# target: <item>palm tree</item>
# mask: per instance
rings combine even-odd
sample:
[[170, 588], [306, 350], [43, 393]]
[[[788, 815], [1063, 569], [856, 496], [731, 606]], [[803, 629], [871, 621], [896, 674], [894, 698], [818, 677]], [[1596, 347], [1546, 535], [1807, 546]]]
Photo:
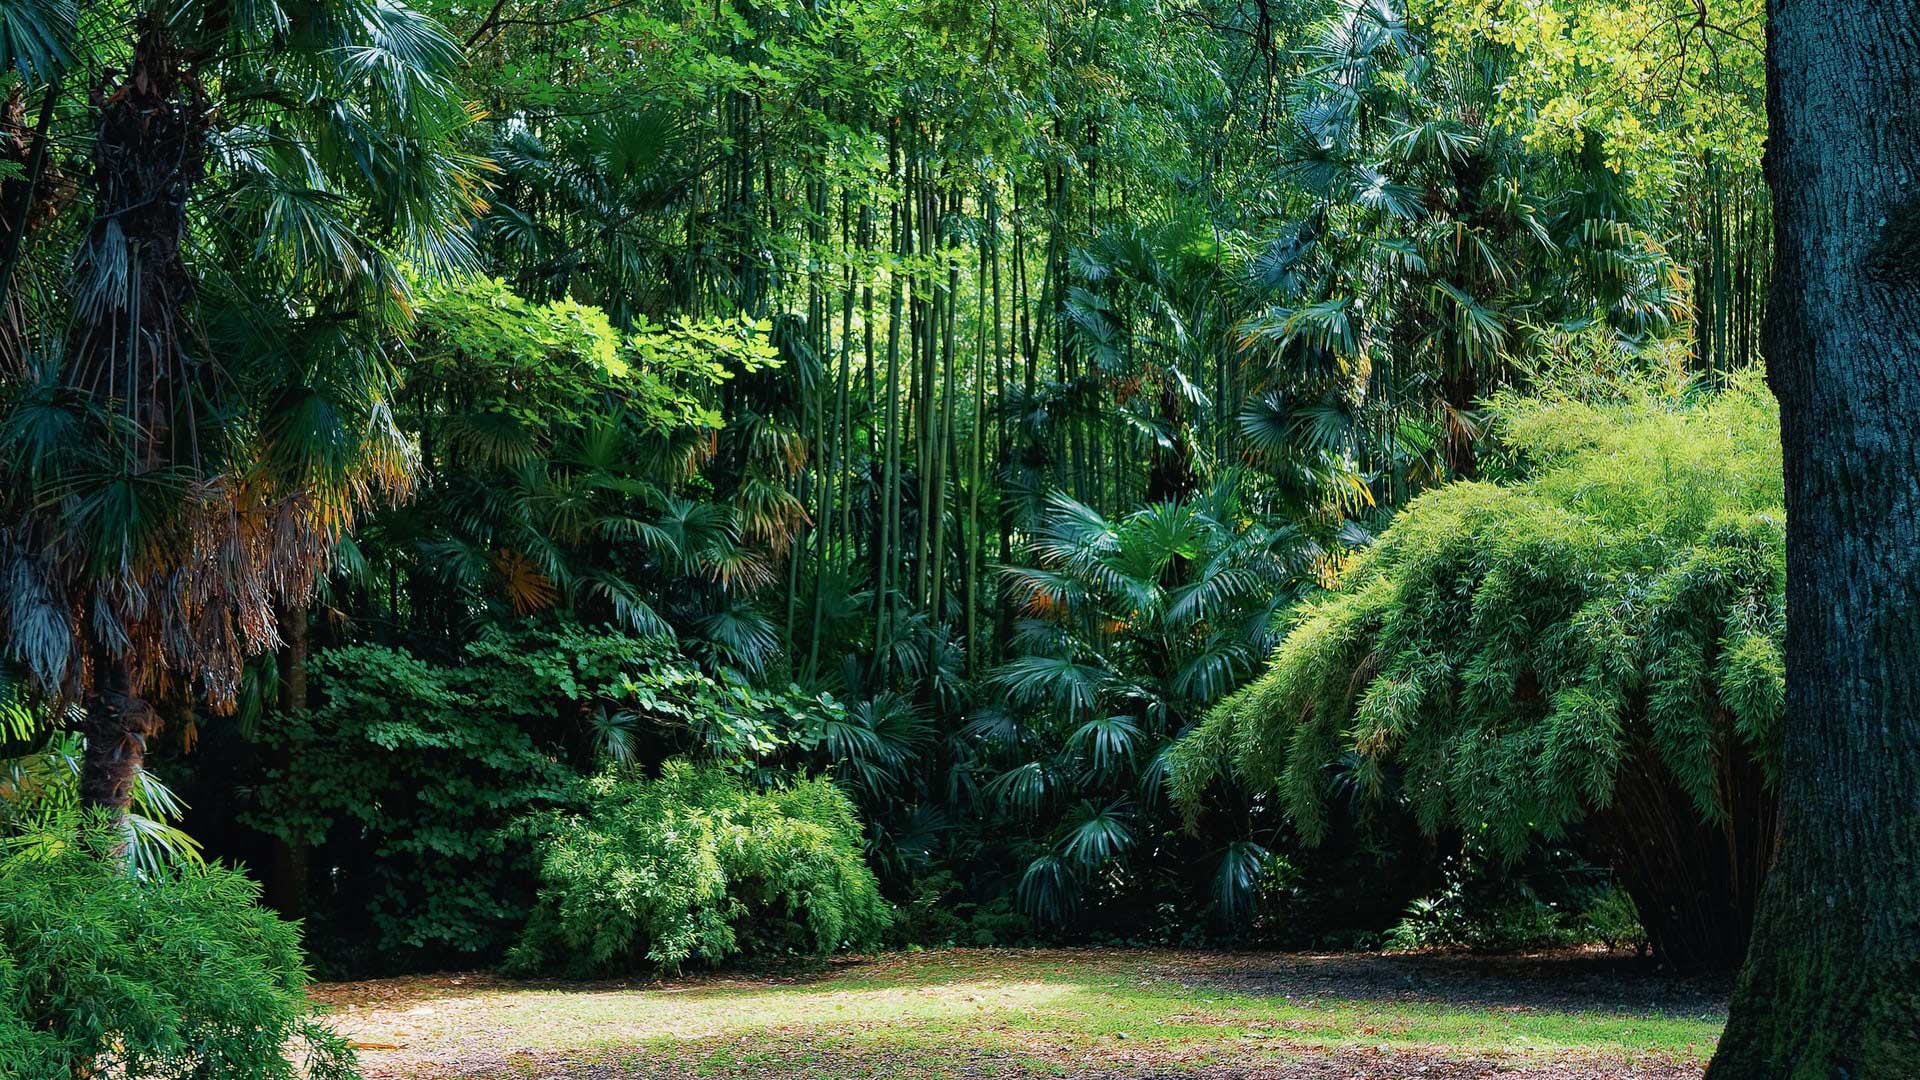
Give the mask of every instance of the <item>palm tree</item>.
[[496, 197], [481, 225], [482, 240], [519, 293], [539, 299], [573, 297], [599, 304], [623, 327], [669, 300], [695, 298], [662, 295], [663, 291], [690, 289], [699, 268], [669, 262], [675, 248], [668, 227], [669, 215], [685, 197], [701, 166], [688, 159], [686, 122], [662, 109], [616, 101], [609, 112], [582, 120], [558, 119], [536, 122], [524, 116], [507, 117], [495, 135], [490, 155], [502, 168]]
[[[1003, 570], [1007, 592], [1023, 613], [1013, 632], [1017, 655], [991, 674], [1001, 699], [976, 715], [966, 734], [1000, 770], [984, 789], [1011, 821], [1038, 826], [1049, 844], [1029, 865], [1019, 891], [1030, 911], [1056, 920], [1072, 912], [1098, 871], [1131, 853], [1165, 809], [1161, 795], [1162, 753], [1206, 708], [1238, 685], [1276, 642], [1276, 616], [1289, 604], [1319, 556], [1318, 548], [1294, 528], [1267, 523], [1243, 501], [1241, 476], [1231, 473], [1187, 499], [1152, 504], [1114, 521], [1059, 492], [1050, 497], [1048, 512], [1028, 547], [1032, 563]], [[1227, 849], [1212, 878], [1222, 912], [1243, 908], [1256, 875], [1247, 870], [1250, 847]]]
[[1064, 312], [1078, 347], [1112, 389], [1111, 418], [1123, 424], [1148, 447], [1144, 501], [1154, 503], [1188, 496], [1199, 483], [1197, 449], [1210, 400], [1202, 388], [1212, 368], [1232, 351], [1228, 337], [1232, 322], [1224, 309], [1232, 296], [1223, 279], [1223, 249], [1212, 229], [1195, 217], [1183, 216], [1152, 228], [1109, 228], [1076, 254], [1075, 271], [1082, 284], [1072, 287]]
[[470, 115], [448, 78], [460, 51], [431, 18], [391, 0], [321, 0], [262, 6], [190, 1], [181, 5], [108, 5], [73, 24], [57, 3], [25, 9], [33, 33], [8, 34], [4, 63], [34, 77], [54, 117], [89, 151], [75, 178], [82, 212], [58, 217], [23, 215], [7, 242], [19, 254], [0, 369], [0, 466], [8, 476], [3, 540], [9, 651], [48, 697], [85, 705], [81, 801], [123, 816], [160, 712], [203, 702], [220, 711], [234, 707], [245, 657], [277, 645], [277, 611], [303, 605], [338, 542], [369, 503], [406, 492], [408, 451], [387, 414], [388, 365], [380, 342], [409, 309], [408, 267], [430, 273], [468, 260], [467, 220], [481, 208], [481, 163], [456, 149]]
[[752, 524], [739, 509], [690, 482], [716, 451], [719, 417], [709, 404], [723, 371], [751, 369], [772, 354], [756, 324], [736, 320], [660, 328], [640, 319], [634, 332], [618, 331], [604, 311], [569, 301], [529, 303], [496, 279], [471, 277], [423, 290], [396, 409], [399, 426], [422, 447], [416, 499], [371, 518], [364, 533], [375, 556], [368, 582], [382, 570], [409, 583], [403, 600], [396, 587], [386, 614], [424, 636], [456, 637], [470, 629], [478, 612], [505, 619], [560, 610], [648, 637], [676, 638], [708, 664], [758, 675], [776, 648], [775, 630], [752, 599], [777, 580], [768, 548], [747, 534]]

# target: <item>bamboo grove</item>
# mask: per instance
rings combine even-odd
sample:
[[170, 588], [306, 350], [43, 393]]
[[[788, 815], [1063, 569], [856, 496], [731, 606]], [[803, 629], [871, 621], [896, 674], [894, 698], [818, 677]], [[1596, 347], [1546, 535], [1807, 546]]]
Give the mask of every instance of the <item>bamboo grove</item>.
[[[1476, 397], [1524, 377], [1511, 359], [1563, 327], [1606, 322], [1633, 348], [1683, 338], [1704, 369], [1733, 370], [1755, 356], [1765, 211], [1745, 131], [1686, 131], [1667, 141], [1540, 150], [1496, 120], [1513, 51], [1460, 58], [1392, 6], [1302, 3], [1283, 11], [1087, 4], [1045, 9], [930, 10], [909, 21], [856, 5], [620, 14], [626, 37], [555, 20], [484, 18], [468, 36], [474, 66], [495, 72], [498, 190], [483, 229], [498, 272], [530, 299], [579, 298], [621, 317], [735, 314], [766, 320], [784, 367], [727, 435], [746, 531], [780, 548], [783, 582], [770, 609], [796, 669], [814, 678], [850, 645], [879, 658], [915, 618], [951, 630], [969, 672], [1000, 660], [1006, 617], [994, 568], [1013, 564], [1053, 490], [1106, 514], [1189, 495], [1226, 470], [1251, 462], [1273, 477], [1270, 504], [1334, 526], [1472, 466], [1451, 432], [1473, 432]], [[1344, 258], [1358, 251], [1421, 268], [1423, 286], [1378, 293]], [[594, 81], [528, 88], [539, 52], [588, 55]], [[1328, 117], [1326, 87], [1362, 85], [1345, 119]], [[1435, 240], [1447, 230], [1477, 247], [1475, 264]], [[1522, 244], [1538, 241], [1551, 269], [1521, 268]], [[1414, 90], [1399, 89], [1406, 63], [1425, 68]], [[1692, 156], [1635, 169], [1656, 149]], [[781, 443], [776, 462], [755, 457], [752, 442]]]

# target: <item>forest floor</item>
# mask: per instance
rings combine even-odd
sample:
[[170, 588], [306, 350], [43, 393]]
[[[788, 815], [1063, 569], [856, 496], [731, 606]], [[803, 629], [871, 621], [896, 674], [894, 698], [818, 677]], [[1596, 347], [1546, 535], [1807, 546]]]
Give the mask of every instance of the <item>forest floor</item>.
[[1131, 1080], [1196, 1076], [1240, 1080], [1673, 1080], [1700, 1076], [1724, 1022], [1726, 986], [1673, 979], [1628, 956], [1587, 953], [1491, 958], [1438, 954], [1234, 954], [1160, 950], [942, 950], [839, 961], [803, 975], [718, 975], [651, 982], [578, 984], [516, 983], [476, 973], [320, 985], [311, 991], [341, 1033], [358, 1045], [368, 1080], [499, 1077], [520, 1080], [682, 1080], [747, 1077], [763, 1080], [990, 1077]]

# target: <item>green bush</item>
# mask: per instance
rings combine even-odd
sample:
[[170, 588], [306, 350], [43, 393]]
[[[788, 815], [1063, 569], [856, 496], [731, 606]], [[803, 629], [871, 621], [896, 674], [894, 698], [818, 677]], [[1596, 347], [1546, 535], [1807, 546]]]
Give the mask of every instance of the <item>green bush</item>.
[[306, 981], [296, 928], [257, 905], [257, 887], [235, 871], [214, 867], [161, 868], [135, 877], [72, 844], [8, 862], [0, 873], [0, 1080], [64, 1080], [84, 1076], [114, 1076], [131, 1080], [218, 1077], [227, 1080], [305, 1076], [323, 1080], [356, 1077], [351, 1050], [313, 1018], [301, 989]]
[[1175, 750], [1170, 785], [1179, 800], [1196, 809], [1222, 771], [1277, 792], [1294, 827], [1311, 843], [1327, 834], [1330, 807], [1351, 791], [1405, 807], [1429, 834], [1452, 830], [1482, 838], [1495, 854], [1516, 860], [1539, 840], [1578, 842], [1590, 859], [1607, 862], [1639, 906], [1655, 948], [1677, 964], [1737, 964], [1771, 847], [1772, 800], [1784, 696], [1784, 519], [1777, 409], [1759, 380], [1746, 376], [1721, 393], [1677, 397], [1649, 391], [1603, 405], [1563, 399], [1498, 399], [1493, 408], [1507, 460], [1504, 482], [1456, 483], [1419, 497], [1341, 579], [1339, 592], [1302, 610], [1265, 675], [1214, 710]]
[[1604, 869], [1590, 865], [1568, 848], [1537, 845], [1521, 863], [1509, 863], [1470, 839], [1460, 849], [1441, 858], [1438, 887], [1408, 904], [1401, 921], [1383, 935], [1383, 943], [1392, 948], [1461, 948], [1489, 952], [1511, 952], [1628, 941], [1639, 931], [1631, 901], [1624, 900]]
[[760, 792], [721, 768], [675, 760], [664, 765], [658, 780], [612, 772], [589, 780], [584, 813], [551, 816], [540, 824], [538, 904], [507, 965], [518, 973], [548, 970], [583, 976], [646, 964], [674, 970], [691, 961], [711, 965], [735, 955], [824, 954], [840, 948], [872, 947], [891, 921], [891, 912], [862, 856], [860, 825], [848, 798], [825, 779], [804, 780]]
[[[534, 865], [517, 822], [541, 811], [575, 806], [579, 779], [602, 765], [650, 765], [682, 755], [753, 764], [812, 738], [843, 710], [829, 697], [753, 688], [732, 677], [707, 675], [665, 641], [557, 619], [489, 627], [448, 659], [405, 648], [365, 644], [322, 650], [312, 664], [320, 700], [311, 710], [276, 719], [261, 737], [286, 751], [284, 767], [271, 770], [245, 823], [290, 843], [311, 847], [313, 939], [320, 963], [345, 972], [496, 961], [513, 940], [533, 903]], [[373, 956], [338, 952], [340, 942], [369, 941]]]
[[[330, 955], [333, 941], [367, 938], [380, 954], [437, 962], [466, 954], [497, 955], [526, 912], [528, 868], [506, 826], [535, 807], [559, 805], [567, 795], [570, 773], [534, 735], [539, 728], [500, 703], [490, 688], [501, 671], [479, 660], [463, 665], [435, 663], [403, 649], [354, 644], [317, 655], [313, 670], [324, 700], [313, 710], [277, 719], [263, 737], [286, 750], [286, 764], [257, 789], [258, 807], [243, 820], [292, 844], [315, 846], [314, 863], [332, 870], [315, 875], [311, 898], [320, 962], [358, 971], [360, 961]], [[526, 694], [534, 679], [496, 680]], [[557, 709], [548, 706], [543, 721], [554, 728]]]

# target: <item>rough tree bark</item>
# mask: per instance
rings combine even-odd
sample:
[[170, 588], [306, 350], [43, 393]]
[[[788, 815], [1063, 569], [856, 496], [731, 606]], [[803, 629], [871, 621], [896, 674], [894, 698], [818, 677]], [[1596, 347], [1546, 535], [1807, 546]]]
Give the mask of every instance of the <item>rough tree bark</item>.
[[[188, 357], [181, 344], [193, 288], [185, 262], [188, 196], [204, 175], [209, 107], [205, 91], [187, 72], [187, 61], [157, 12], [141, 17], [128, 68], [94, 91], [92, 105], [97, 117], [91, 164], [94, 215], [76, 272], [84, 288], [99, 285], [101, 294], [76, 321], [66, 369], [67, 386], [132, 423], [120, 468], [146, 474], [196, 460], [195, 398], [208, 375], [208, 365]], [[85, 696], [87, 745], [80, 778], [81, 800], [123, 820], [129, 809], [132, 778], [143, 763], [147, 741], [157, 727], [155, 711], [146, 700], [158, 659], [157, 615], [146, 599], [176, 585], [160, 572], [145, 580], [93, 584], [86, 602], [92, 687]], [[106, 610], [120, 625], [109, 634], [96, 625]]]
[[1765, 350], [1771, 383], [1781, 403], [1788, 520], [1787, 709], [1779, 845], [1711, 1080], [1790, 1078], [1877, 1080], [1920, 1076], [1920, 0], [1770, 0], [1768, 177], [1776, 200], [1776, 275]]
[[77, 790], [82, 806], [102, 809], [117, 820], [124, 819], [130, 808], [134, 780], [144, 760], [146, 744], [158, 725], [155, 712], [140, 694], [138, 672], [130, 652], [95, 647], [91, 685], [83, 703], [85, 715], [80, 727], [85, 739]]

